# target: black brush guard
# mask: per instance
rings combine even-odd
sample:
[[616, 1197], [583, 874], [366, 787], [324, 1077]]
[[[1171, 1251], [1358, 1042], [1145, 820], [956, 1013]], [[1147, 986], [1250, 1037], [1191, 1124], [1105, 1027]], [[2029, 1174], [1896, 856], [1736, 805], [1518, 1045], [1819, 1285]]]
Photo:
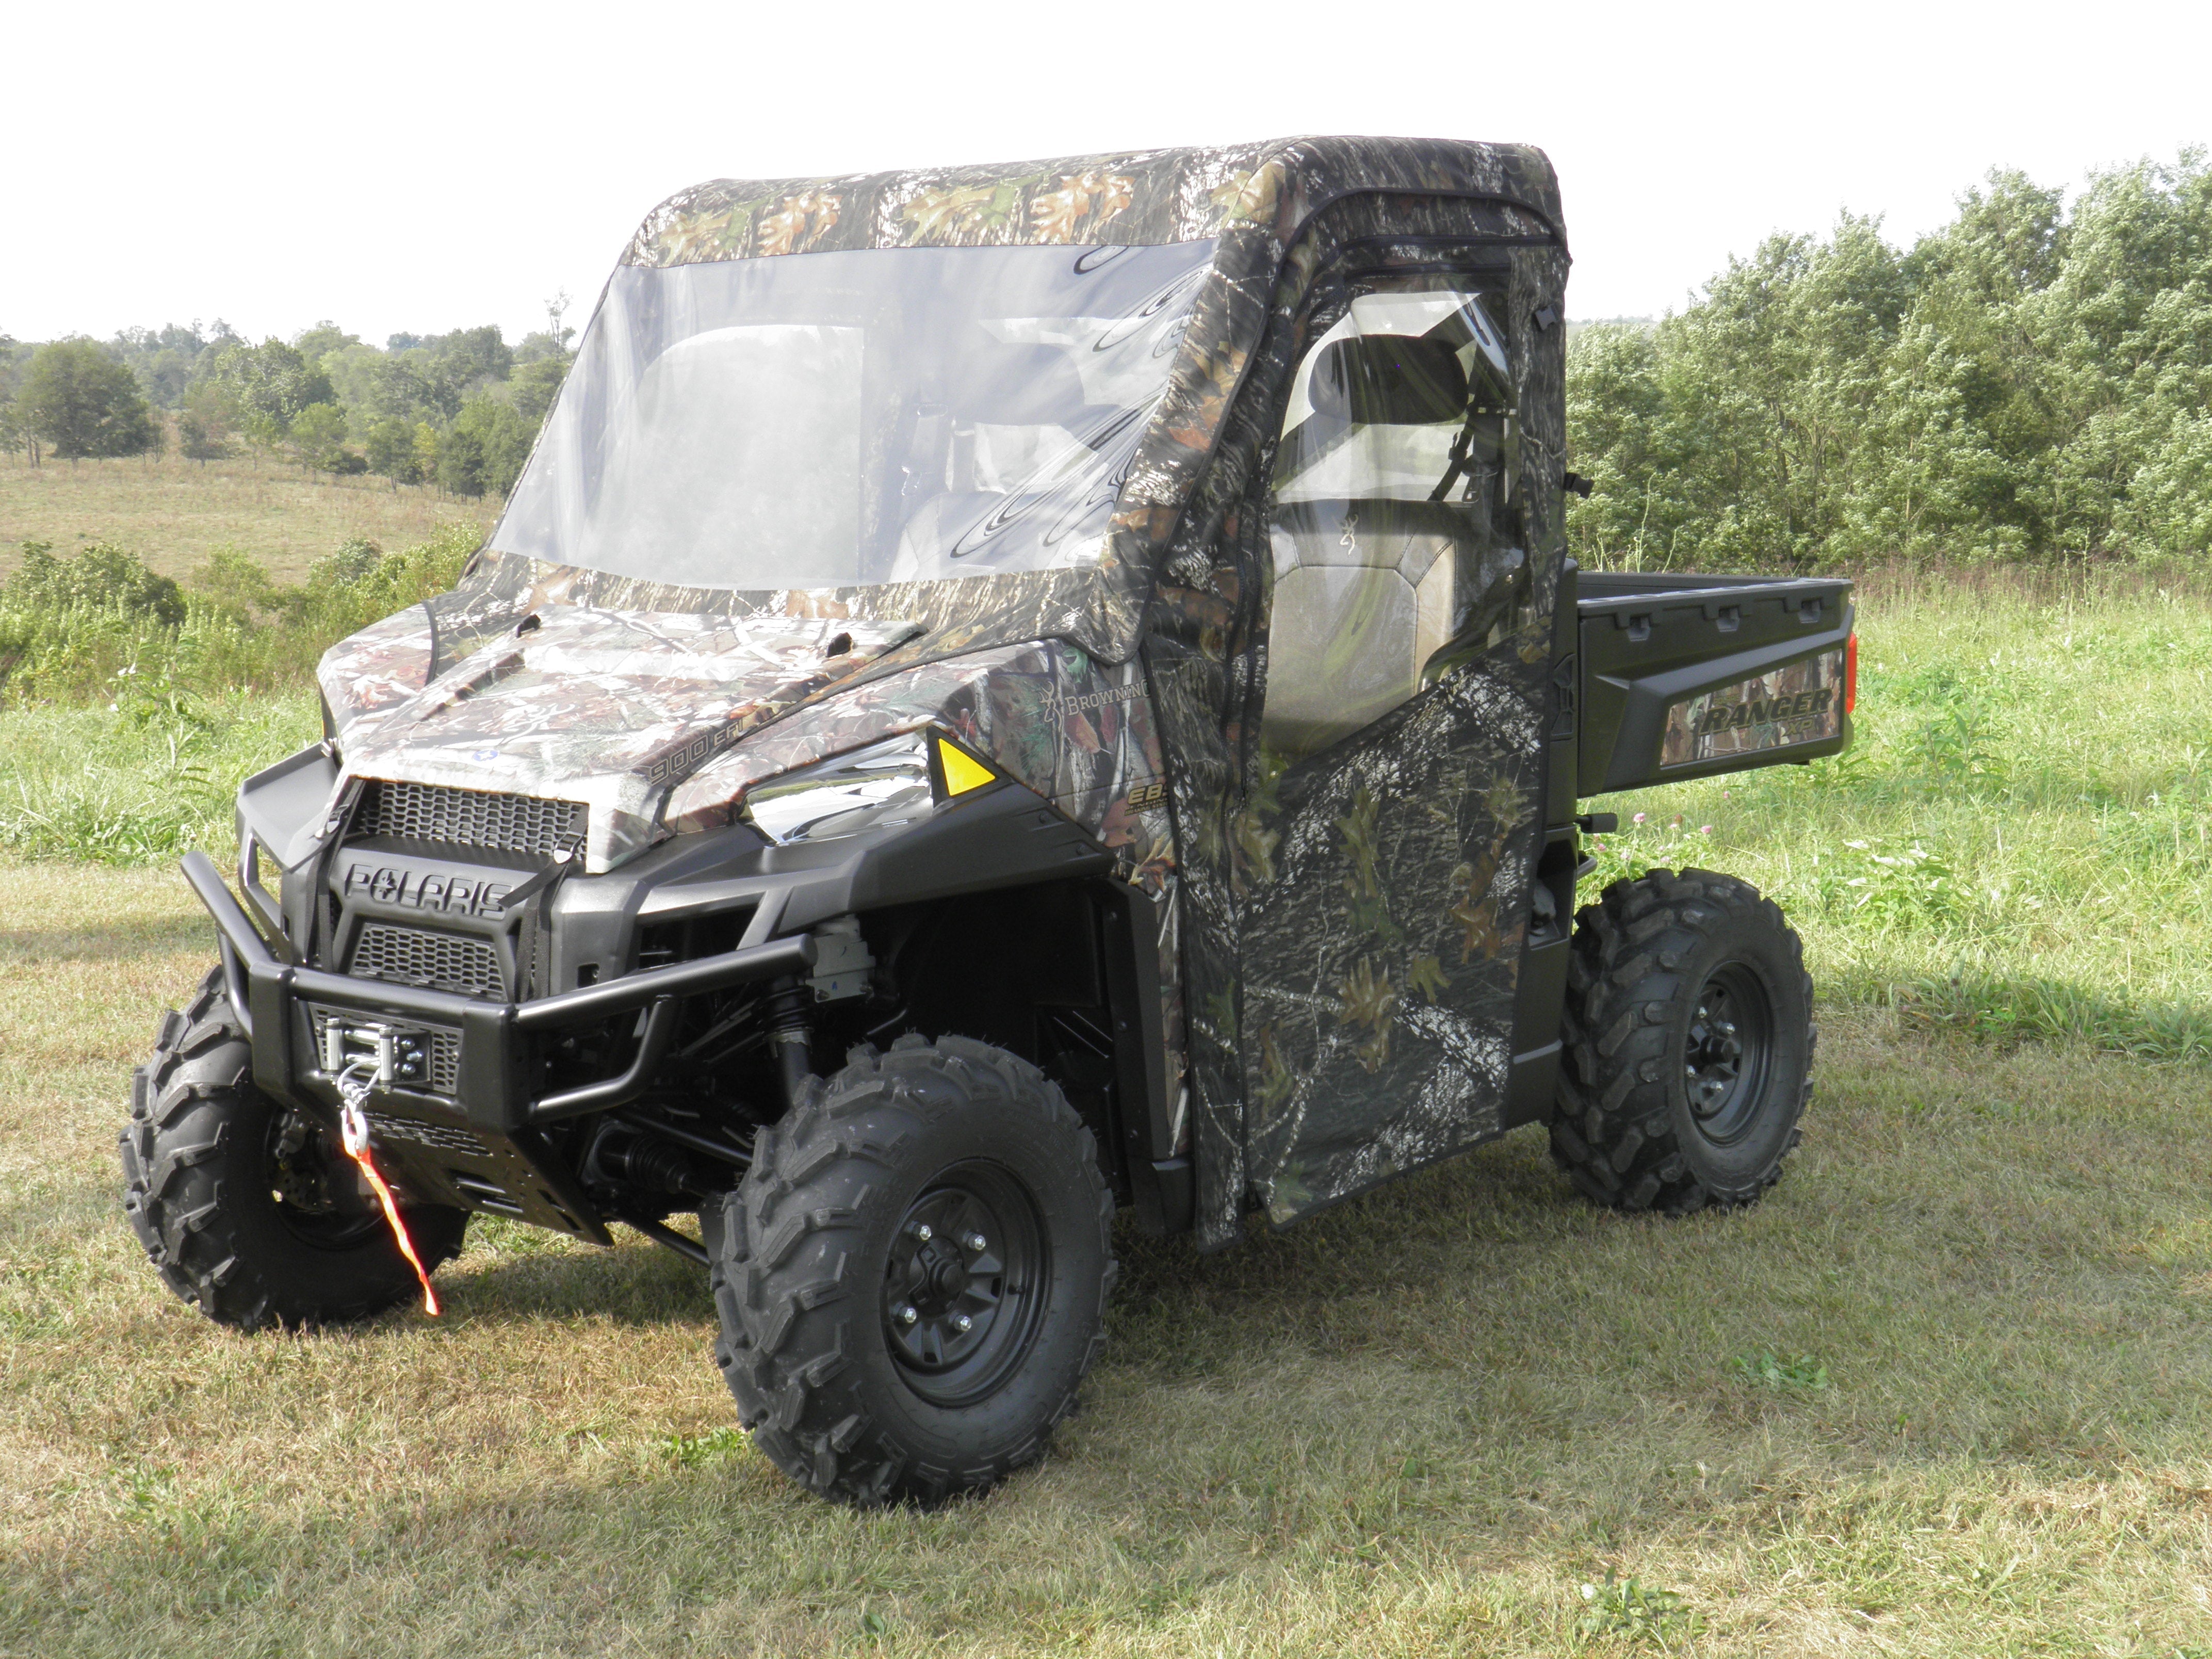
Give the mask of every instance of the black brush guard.
[[[262, 1091], [334, 1124], [339, 1091], [322, 1065], [308, 1006], [459, 1031], [459, 1083], [454, 1101], [398, 1089], [379, 1090], [370, 1104], [414, 1122], [466, 1129], [484, 1148], [479, 1164], [507, 1202], [483, 1205], [477, 1192], [431, 1165], [447, 1163], [411, 1145], [392, 1148], [402, 1164], [463, 1200], [603, 1243], [611, 1242], [602, 1220], [544, 1131], [567, 1119], [624, 1106], [646, 1091], [665, 1058], [685, 997], [805, 972], [816, 958], [814, 941], [802, 934], [620, 977], [590, 987], [522, 1002], [502, 1002], [337, 974], [292, 963], [256, 926], [207, 854], [195, 851], [182, 860], [183, 874], [217, 927], [226, 991], [252, 1049], [254, 1080]], [[635, 1010], [644, 1011], [635, 1052], [623, 1071], [599, 1081], [532, 1097], [536, 1042], [551, 1035]]]

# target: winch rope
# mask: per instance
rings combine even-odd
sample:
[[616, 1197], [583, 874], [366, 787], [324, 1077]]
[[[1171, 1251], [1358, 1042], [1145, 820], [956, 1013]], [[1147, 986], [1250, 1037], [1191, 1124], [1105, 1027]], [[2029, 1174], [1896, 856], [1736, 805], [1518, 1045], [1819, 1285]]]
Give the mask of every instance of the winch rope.
[[373, 1187], [396, 1243], [415, 1272], [422, 1286], [427, 1315], [438, 1317], [441, 1309], [431, 1280], [416, 1250], [390, 1188], [375, 1167], [370, 1152], [368, 1127], [363, 1106], [370, 1091], [370, 1079], [349, 1066], [335, 1079], [342, 1100], [340, 1123], [343, 1148]]

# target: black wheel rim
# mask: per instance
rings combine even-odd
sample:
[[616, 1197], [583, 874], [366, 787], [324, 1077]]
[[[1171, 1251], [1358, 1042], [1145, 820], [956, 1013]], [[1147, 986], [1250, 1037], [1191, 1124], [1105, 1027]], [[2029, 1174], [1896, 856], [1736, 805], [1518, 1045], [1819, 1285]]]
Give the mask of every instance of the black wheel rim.
[[1756, 973], [1742, 963], [1727, 963], [1714, 971], [1699, 992], [1686, 1036], [1684, 1058], [1685, 1087], [1692, 1122], [1702, 1138], [1715, 1146], [1732, 1146], [1751, 1131], [1757, 1120], [1772, 1064], [1774, 1020], [1766, 987]]
[[999, 1389], [1019, 1370], [1035, 1344], [1045, 1299], [1048, 1252], [1036, 1204], [1020, 1182], [1001, 1166], [978, 1161], [955, 1165], [939, 1175], [909, 1206], [892, 1242], [883, 1287], [883, 1321], [891, 1358], [906, 1384], [926, 1401], [947, 1407], [973, 1404]]
[[271, 1115], [264, 1152], [270, 1194], [279, 1223], [297, 1240], [319, 1249], [342, 1252], [357, 1248], [385, 1224], [380, 1208], [362, 1204], [355, 1193], [349, 1164], [331, 1146], [328, 1133], [300, 1112], [279, 1110]]

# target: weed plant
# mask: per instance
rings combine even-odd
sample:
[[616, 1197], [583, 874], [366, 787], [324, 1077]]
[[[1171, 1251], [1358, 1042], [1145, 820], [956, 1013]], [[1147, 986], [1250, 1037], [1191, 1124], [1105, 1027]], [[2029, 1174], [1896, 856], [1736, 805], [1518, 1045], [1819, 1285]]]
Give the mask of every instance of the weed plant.
[[14, 708], [33, 703], [98, 704], [122, 701], [120, 681], [131, 678], [185, 688], [199, 697], [309, 685], [315, 664], [329, 644], [377, 619], [449, 588], [481, 538], [473, 526], [450, 526], [420, 544], [389, 555], [372, 541], [352, 540], [313, 567], [301, 585], [279, 585], [252, 559], [232, 549], [219, 549], [183, 584], [155, 574], [129, 550], [99, 544], [63, 560], [41, 543], [24, 543], [18, 568], [0, 589], [0, 701]]

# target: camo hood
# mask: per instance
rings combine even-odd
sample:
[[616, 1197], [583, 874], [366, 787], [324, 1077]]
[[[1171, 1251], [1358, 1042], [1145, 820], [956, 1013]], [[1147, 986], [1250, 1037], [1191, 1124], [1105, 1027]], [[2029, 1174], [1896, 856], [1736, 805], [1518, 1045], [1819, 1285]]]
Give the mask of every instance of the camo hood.
[[434, 617], [419, 606], [344, 642], [326, 655], [319, 677], [343, 746], [343, 775], [581, 801], [590, 807], [587, 869], [604, 872], [649, 843], [665, 792], [757, 729], [866, 668], [921, 631], [917, 623], [783, 617], [747, 619], [543, 604], [434, 675], [439, 645]]

